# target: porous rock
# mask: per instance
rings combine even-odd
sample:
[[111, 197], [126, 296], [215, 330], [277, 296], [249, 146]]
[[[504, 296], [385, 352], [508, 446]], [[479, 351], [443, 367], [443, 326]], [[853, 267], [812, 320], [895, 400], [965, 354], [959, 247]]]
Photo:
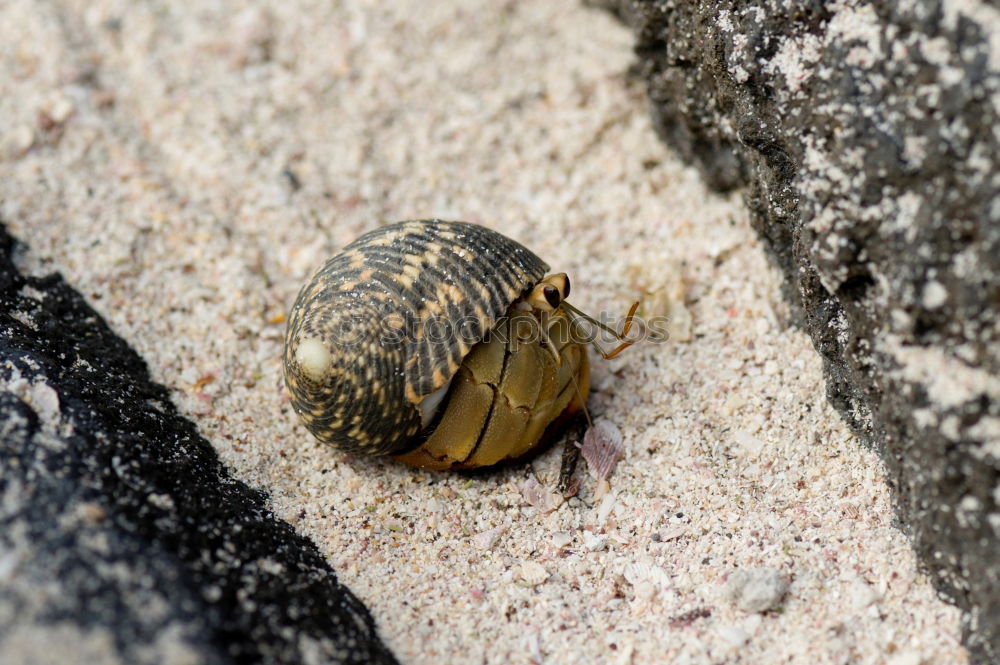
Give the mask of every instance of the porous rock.
[[396, 663], [378, 638], [369, 612], [338, 580], [317, 548], [268, 511], [263, 494], [230, 477], [194, 425], [176, 412], [165, 389], [150, 381], [145, 364], [58, 275], [34, 276], [18, 270], [13, 239], [0, 226], [0, 662], [11, 665], [46, 662], [208, 664], [245, 663]]
[[1000, 9], [979, 0], [824, 2], [817, 0], [743, 1], [597, 0], [630, 23], [637, 37], [638, 70], [646, 80], [658, 133], [701, 169], [709, 183], [722, 190], [746, 184], [752, 221], [786, 275], [787, 293], [824, 361], [829, 397], [856, 431], [885, 457], [900, 519], [940, 589], [964, 610], [964, 634], [974, 660], [993, 663], [1000, 658], [1000, 512], [1000, 167]]

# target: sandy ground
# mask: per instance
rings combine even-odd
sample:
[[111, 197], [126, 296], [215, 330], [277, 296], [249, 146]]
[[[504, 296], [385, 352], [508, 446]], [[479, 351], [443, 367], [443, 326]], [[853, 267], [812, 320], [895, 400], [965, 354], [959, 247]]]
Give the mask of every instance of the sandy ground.
[[[878, 458], [859, 445], [825, 401], [819, 360], [803, 333], [788, 329], [778, 281], [748, 223], [739, 196], [717, 197], [653, 137], [640, 88], [627, 80], [631, 37], [607, 16], [569, 2], [207, 2], [195, 10], [168, 2], [10, 0], [1, 4], [0, 187], [3, 220], [33, 248], [24, 260], [36, 272], [60, 270], [143, 356], [236, 475], [271, 492], [275, 511], [321, 545], [345, 582], [371, 607], [385, 639], [403, 663], [889, 663], [899, 665], [965, 662], [956, 610], [937, 598], [896, 528]], [[285, 312], [307, 276], [341, 245], [382, 222], [430, 216], [482, 222], [517, 238], [574, 279], [574, 302], [589, 311], [616, 314], [642, 296], [646, 315], [668, 313], [676, 323], [670, 343], [637, 345], [613, 361], [594, 360], [592, 411], [620, 426], [627, 451], [605, 494], [587, 477], [578, 498], [545, 515], [528, 504], [521, 491], [528, 479], [555, 482], [558, 450], [518, 467], [483, 475], [421, 473], [386, 462], [350, 458], [316, 443], [295, 421], [281, 384], [279, 360]], [[791, 584], [779, 609], [759, 614], [735, 608], [723, 592], [733, 570], [758, 567], [776, 568]]]

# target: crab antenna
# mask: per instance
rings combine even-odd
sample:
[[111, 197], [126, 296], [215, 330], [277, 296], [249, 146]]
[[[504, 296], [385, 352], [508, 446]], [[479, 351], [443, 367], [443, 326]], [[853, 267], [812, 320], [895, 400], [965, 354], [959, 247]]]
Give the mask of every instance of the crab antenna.
[[606, 359], [611, 359], [615, 357], [623, 350], [634, 344], [634, 340], [627, 340], [626, 337], [631, 327], [636, 312], [640, 304], [638, 301], [633, 303], [626, 317], [621, 334], [591, 316], [583, 312], [571, 304], [564, 300], [561, 305], [566, 307], [575, 316], [571, 317], [574, 324], [579, 325], [578, 318], [581, 318], [597, 326], [603, 330], [611, 334], [617, 339], [624, 342], [609, 353], [605, 352], [595, 340], [590, 340], [590, 342], [601, 354]]
[[614, 330], [602, 322], [587, 314], [574, 306], [567, 301], [564, 300], [561, 304], [578, 317], [582, 318], [587, 321], [595, 325], [619, 339], [623, 337]]

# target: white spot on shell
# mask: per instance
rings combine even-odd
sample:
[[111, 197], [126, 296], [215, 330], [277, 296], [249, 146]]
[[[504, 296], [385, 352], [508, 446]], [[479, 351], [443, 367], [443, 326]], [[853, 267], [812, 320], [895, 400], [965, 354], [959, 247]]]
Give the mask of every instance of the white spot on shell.
[[330, 366], [331, 355], [325, 344], [319, 339], [314, 337], [301, 339], [295, 353], [295, 360], [297, 365], [306, 378], [316, 383], [322, 383], [326, 377]]

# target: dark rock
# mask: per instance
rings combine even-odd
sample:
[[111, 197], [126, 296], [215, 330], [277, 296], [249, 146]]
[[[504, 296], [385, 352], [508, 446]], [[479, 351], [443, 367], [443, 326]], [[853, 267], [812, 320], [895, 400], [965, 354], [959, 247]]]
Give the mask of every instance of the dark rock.
[[788, 293], [825, 364], [829, 396], [855, 430], [884, 455], [899, 515], [920, 557], [944, 593], [965, 611], [965, 640], [975, 659], [985, 663], [1000, 660], [1000, 484], [1000, 117], [1000, 12], [988, 3], [922, 0], [832, 4], [813, 0], [713, 1], [597, 0], [626, 19], [637, 36], [638, 69], [646, 79], [658, 130], [677, 150], [700, 166], [707, 180], [720, 190], [746, 183], [752, 220], [787, 277]]
[[338, 580], [316, 547], [268, 511], [263, 494], [230, 477], [193, 424], [176, 413], [165, 388], [151, 382], [144, 363], [58, 275], [36, 278], [17, 269], [15, 243], [0, 226], [0, 653], [5, 664], [52, 662], [123, 663], [395, 663], [378, 639], [369, 613]]

